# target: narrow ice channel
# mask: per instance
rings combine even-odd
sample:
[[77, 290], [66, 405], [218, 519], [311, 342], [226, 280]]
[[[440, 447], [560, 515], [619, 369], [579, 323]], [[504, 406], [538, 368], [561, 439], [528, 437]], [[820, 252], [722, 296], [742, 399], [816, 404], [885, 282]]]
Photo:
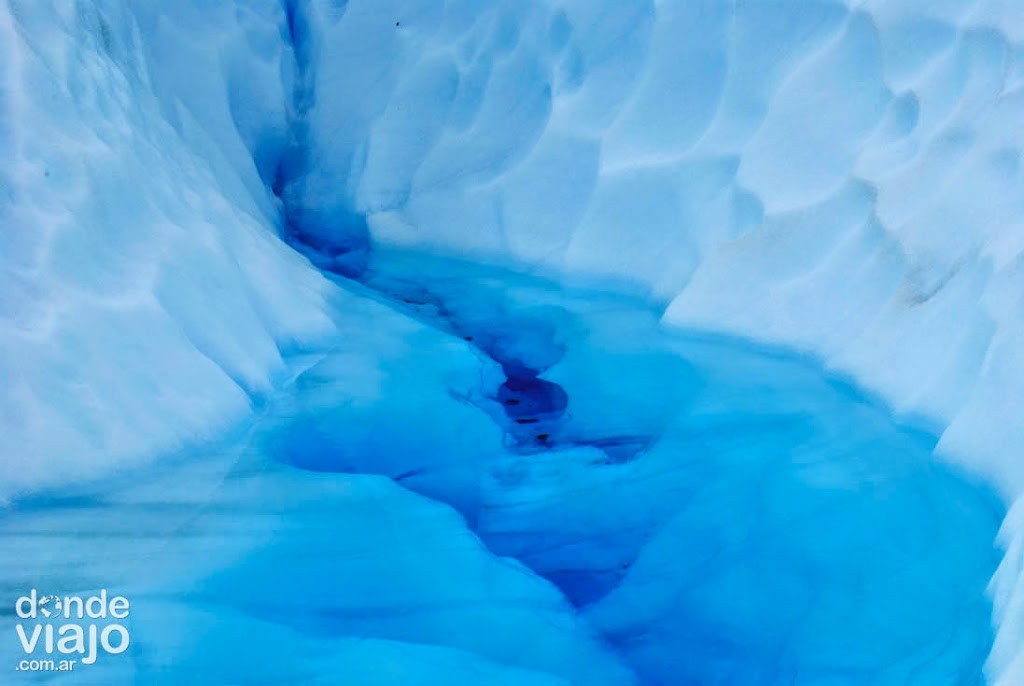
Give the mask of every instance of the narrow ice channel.
[[341, 281], [350, 298], [336, 314], [342, 322], [372, 322], [373, 331], [340, 337], [327, 355], [293, 360], [296, 377], [253, 421], [217, 443], [191, 449], [131, 478], [23, 501], [0, 519], [0, 584], [12, 593], [28, 577], [39, 587], [84, 590], [114, 585], [133, 599], [132, 652], [74, 675], [74, 683], [179, 683], [186, 674], [203, 683], [277, 683], [298, 678], [311, 683], [522, 684], [977, 684], [993, 638], [985, 587], [999, 558], [991, 545], [1002, 514], [993, 494], [933, 459], [934, 435], [898, 423], [884, 406], [800, 357], [740, 341], [665, 330], [652, 309], [634, 300], [485, 267], [399, 254], [382, 254], [358, 283]]

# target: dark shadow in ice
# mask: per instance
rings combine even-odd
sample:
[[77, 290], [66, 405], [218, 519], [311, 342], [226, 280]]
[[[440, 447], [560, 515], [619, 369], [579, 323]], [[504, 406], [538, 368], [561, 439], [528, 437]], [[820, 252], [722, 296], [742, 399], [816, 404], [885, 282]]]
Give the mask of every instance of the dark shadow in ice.
[[[365, 215], [355, 207], [353, 194], [348, 187], [348, 179], [343, 175], [333, 176], [319, 168], [319, 162], [309, 160], [309, 112], [315, 100], [316, 63], [311, 54], [315, 40], [303, 0], [285, 0], [286, 24], [295, 61], [295, 76], [288, 111], [289, 124], [287, 139], [276, 165], [270, 190], [281, 202], [281, 234], [292, 246], [322, 270], [351, 278], [358, 277], [366, 269], [370, 251], [370, 238]], [[339, 168], [346, 168], [345, 160], [333, 160]]]
[[[573, 683], [594, 683], [618, 660], [638, 675], [637, 684], [975, 684], [992, 643], [991, 606], [984, 591], [999, 558], [991, 545], [1002, 513], [992, 493], [934, 458], [935, 436], [898, 424], [889, 410], [802, 358], [727, 338], [676, 335], [659, 328], [656, 316], [603, 294], [573, 293], [480, 268], [460, 276], [413, 261], [392, 272], [421, 285], [401, 288], [368, 271], [348, 322], [372, 322], [373, 335], [342, 337], [335, 350], [307, 368], [259, 422], [259, 435], [236, 462], [227, 451], [207, 450], [180, 468], [161, 462], [162, 479], [84, 497], [71, 492], [30, 503], [0, 523], [0, 560], [10, 560], [6, 588], [20, 594], [11, 578], [49, 588], [128, 587], [132, 603], [138, 663], [107, 661], [149, 672], [172, 658], [184, 674], [218, 665], [244, 634], [263, 678], [274, 682], [276, 654], [317, 655], [344, 638], [454, 644], [511, 664], [546, 665]], [[219, 682], [254, 682], [241, 672], [223, 674]], [[452, 505], [462, 517], [409, 491]]]
[[557, 384], [532, 376], [514, 376], [508, 378], [498, 389], [497, 400], [502, 405], [507, 416], [518, 424], [526, 424], [560, 418], [565, 411], [568, 404], [568, 397], [564, 389]]

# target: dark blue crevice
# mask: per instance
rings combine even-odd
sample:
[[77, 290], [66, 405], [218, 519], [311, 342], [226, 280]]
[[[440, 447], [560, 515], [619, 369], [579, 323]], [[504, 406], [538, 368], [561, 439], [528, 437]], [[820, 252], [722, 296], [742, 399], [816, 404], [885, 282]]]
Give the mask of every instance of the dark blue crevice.
[[304, 255], [320, 269], [351, 278], [359, 277], [365, 270], [369, 259], [370, 239], [365, 216], [354, 207], [351, 198], [345, 198], [341, 184], [336, 195], [327, 207], [311, 207], [305, 202], [310, 174], [308, 115], [316, 99], [315, 35], [308, 16], [309, 8], [306, 0], [285, 0], [286, 26], [295, 61], [295, 83], [288, 108], [289, 142], [277, 165], [271, 190], [282, 203], [282, 236], [298, 251]]

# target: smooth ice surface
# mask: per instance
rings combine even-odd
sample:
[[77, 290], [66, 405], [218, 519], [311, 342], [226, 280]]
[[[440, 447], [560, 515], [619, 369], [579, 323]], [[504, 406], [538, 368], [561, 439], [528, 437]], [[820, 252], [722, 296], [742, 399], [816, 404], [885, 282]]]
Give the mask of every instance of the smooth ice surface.
[[[581, 436], [598, 441], [571, 449], [566, 465], [598, 457], [627, 470], [636, 454], [658, 455], [650, 437], [666, 433], [699, 380], [677, 351], [620, 351], [615, 374], [592, 375], [607, 360], [598, 346], [565, 346], [579, 321], [562, 302], [524, 312], [500, 297], [465, 303], [451, 292], [431, 304], [414, 264], [359, 293], [342, 292], [277, 237], [284, 236], [332, 272], [364, 276], [374, 250], [391, 244], [588, 279], [597, 290], [629, 290], [650, 305], [649, 321], [716, 331], [797, 349], [880, 396], [901, 417], [919, 420], [939, 435], [938, 453], [987, 478], [1009, 502], [1024, 493], [1024, 308], [1024, 230], [1021, 179], [1024, 12], [1013, 0], [743, 2], [623, 0], [476, 2], [429, 0], [242, 0], [232, 3], [138, 0], [4, 0], [0, 13], [0, 500], [105, 476], [221, 435], [276, 396], [295, 354], [339, 350], [298, 381], [291, 412], [307, 414], [272, 437], [274, 460], [325, 478], [336, 469], [382, 474], [452, 506], [483, 528], [480, 457], [494, 453], [546, 455]], [[1024, 504], [1011, 507], [998, 536], [1005, 554], [990, 587], [997, 635], [986, 674], [1002, 686], [1024, 683]], [[376, 288], [440, 315], [453, 341], [374, 310]], [[609, 580], [562, 570], [552, 577], [576, 600], [604, 594]], [[493, 361], [478, 369], [496, 397], [487, 423], [477, 422], [473, 348]], [[392, 414], [420, 425], [423, 439], [446, 447], [409, 464], [421, 444], [404, 432], [380, 433]], [[417, 652], [423, 669], [463, 664], [459, 647], [435, 655]], [[655, 570], [675, 539], [667, 532], [636, 569]], [[618, 646], [636, 664], [661, 660], [656, 645]], [[627, 626], [636, 619], [595, 608], [593, 626]], [[383, 403], [379, 415], [362, 400], [342, 409], [329, 404], [338, 392]], [[951, 524], [945, 546], [977, 543]], [[384, 640], [371, 646], [377, 657], [404, 650]], [[960, 558], [948, 549], [935, 566], [956, 568]], [[490, 655], [472, 668], [495, 676]], [[826, 431], [839, 450], [849, 436]], [[591, 393], [570, 391], [580, 377]], [[620, 394], [633, 412], [615, 411]], [[419, 383], [420, 373], [449, 379]], [[346, 426], [345, 443], [329, 429]]]
[[733, 340], [667, 335], [643, 301], [562, 287], [502, 271], [394, 254], [372, 261], [365, 279], [375, 290], [353, 287], [339, 323], [375, 322], [372, 330], [354, 330], [327, 353], [295, 360], [295, 377], [238, 439], [183, 455], [126, 479], [26, 500], [2, 518], [0, 587], [13, 594], [26, 577], [39, 587], [83, 591], [111, 585], [132, 598], [134, 650], [74, 676], [84, 683], [278, 680], [363, 683], [660, 684], [977, 683], [992, 641], [985, 587], [998, 559], [992, 544], [1001, 512], [994, 495], [933, 461], [934, 438], [894, 423], [886, 409], [801, 359]]
[[[629, 684], [628, 672], [603, 651], [589, 629], [554, 588], [512, 562], [491, 556], [452, 510], [413, 495], [383, 477], [311, 474], [278, 467], [244, 450], [233, 460], [218, 452], [201, 454], [202, 462], [142, 480], [142, 485], [64, 500], [47, 500], [3, 519], [3, 592], [18, 593], [27, 573], [42, 586], [88, 594], [92, 588], [115, 586], [131, 599], [131, 650], [123, 656], [101, 656], [96, 665], [56, 677], [60, 682], [100, 684], [135, 683], [376, 683]], [[0, 658], [11, 665], [24, 656], [15, 640], [3, 642]], [[47, 674], [20, 674], [18, 683], [46, 682]], [[4, 627], [13, 638], [12, 617], [4, 616]]]

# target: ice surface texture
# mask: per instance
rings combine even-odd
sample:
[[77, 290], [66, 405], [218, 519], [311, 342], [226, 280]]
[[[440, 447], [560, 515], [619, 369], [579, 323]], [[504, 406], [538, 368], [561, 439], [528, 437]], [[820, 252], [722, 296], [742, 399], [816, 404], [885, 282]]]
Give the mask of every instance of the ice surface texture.
[[[664, 320], [798, 347], [876, 391], [899, 412], [924, 418], [942, 434], [938, 449], [989, 476], [1009, 500], [1024, 492], [1024, 411], [1024, 252], [1020, 157], [1024, 100], [1024, 12], [1013, 0], [762, 2], [604, 0], [488, 3], [409, 0], [184, 2], [7, 0], [0, 7], [0, 418], [0, 498], [109, 470], [220, 431], [262, 401], [286, 371], [283, 356], [335, 337], [370, 335], [336, 312], [357, 306], [274, 236], [277, 232], [312, 246], [322, 266], [360, 274], [371, 242], [539, 267], [634, 291], [665, 308]], [[1011, 685], [1024, 681], [1024, 530], [1021, 500], [1003, 524], [1004, 561], [992, 585], [999, 631], [988, 674]], [[551, 364], [552, 347], [527, 345], [528, 359], [499, 339], [485, 343], [527, 372]], [[332, 471], [299, 443], [291, 446], [295, 466]], [[453, 481], [408, 475], [443, 500]], [[618, 457], [638, 449], [632, 427], [621, 427]], [[557, 393], [528, 395], [557, 420]], [[464, 476], [469, 464], [432, 465]]]
[[[681, 338], [659, 328], [658, 315], [641, 301], [565, 288], [479, 267], [428, 261], [418, 255], [384, 265], [376, 258], [366, 279], [396, 295], [394, 307], [362, 295], [348, 301], [338, 321], [353, 329], [372, 321], [374, 332], [347, 336], [325, 355], [310, 357], [296, 379], [263, 407], [247, 436], [124, 479], [38, 496], [0, 520], [0, 587], [28, 577], [43, 588], [89, 588], [101, 581], [132, 597], [132, 652], [80, 672], [86, 683], [189, 683], [572, 684], [977, 684], [991, 641], [991, 608], [983, 592], [997, 560], [992, 542], [1001, 512], [995, 497], [933, 462], [929, 436], [894, 425], [886, 409], [800, 359], [724, 340]], [[14, 661], [17, 646], [0, 642], [0, 662]]]
[[[899, 412], [925, 418], [942, 433], [939, 451], [988, 474], [1011, 500], [1024, 490], [1024, 414], [1018, 410], [1024, 389], [1024, 196], [1020, 168], [1024, 106], [1024, 13], [1016, 3], [978, 0], [939, 2], [690, 2], [440, 3], [351, 1], [344, 9], [315, 0], [306, 6], [316, 66], [309, 79], [308, 144], [319, 163], [308, 169], [311, 189], [343, 187], [345, 211], [364, 216], [373, 240], [616, 280], [669, 305], [664, 319], [800, 347], [880, 393]], [[1007, 617], [993, 674], [1003, 672], [1015, 647], [1024, 644], [1023, 620]], [[1008, 595], [1021, 565], [1019, 539], [999, 585]], [[1024, 535], [1008, 523], [1007, 541]], [[1011, 680], [1024, 681], [1020, 661]]]
[[285, 82], [293, 61], [279, 31], [285, 12], [274, 3], [75, 3], [7, 2], [0, 11], [0, 61], [4, 75], [0, 125], [0, 263], [0, 380], [0, 434], [5, 436], [0, 471], [0, 499], [24, 489], [91, 475], [114, 463], [151, 455], [217, 431], [249, 410], [252, 399], [268, 392], [284, 368], [281, 353], [322, 338], [334, 328], [325, 313], [326, 281], [273, 235], [279, 212], [261, 176], [271, 178], [285, 140]]
[[946, 428], [941, 448], [995, 474], [1010, 495], [1024, 490], [1024, 473], [1013, 447], [1024, 445], [1024, 421], [1006, 394], [1024, 387], [1024, 320], [1018, 295], [1024, 290], [1024, 205], [1019, 168], [1024, 108], [1024, 14], [1012, 3], [983, 1], [842, 3], [603, 0], [559, 3], [458, 3], [358, 0], [344, 4], [313, 0], [303, 4], [311, 60], [304, 131], [310, 162], [294, 200], [311, 211], [339, 211], [363, 217], [374, 240], [545, 266], [557, 271], [613, 277], [668, 305], [666, 321], [708, 327], [809, 350], [883, 394], [898, 411], [926, 416]]

